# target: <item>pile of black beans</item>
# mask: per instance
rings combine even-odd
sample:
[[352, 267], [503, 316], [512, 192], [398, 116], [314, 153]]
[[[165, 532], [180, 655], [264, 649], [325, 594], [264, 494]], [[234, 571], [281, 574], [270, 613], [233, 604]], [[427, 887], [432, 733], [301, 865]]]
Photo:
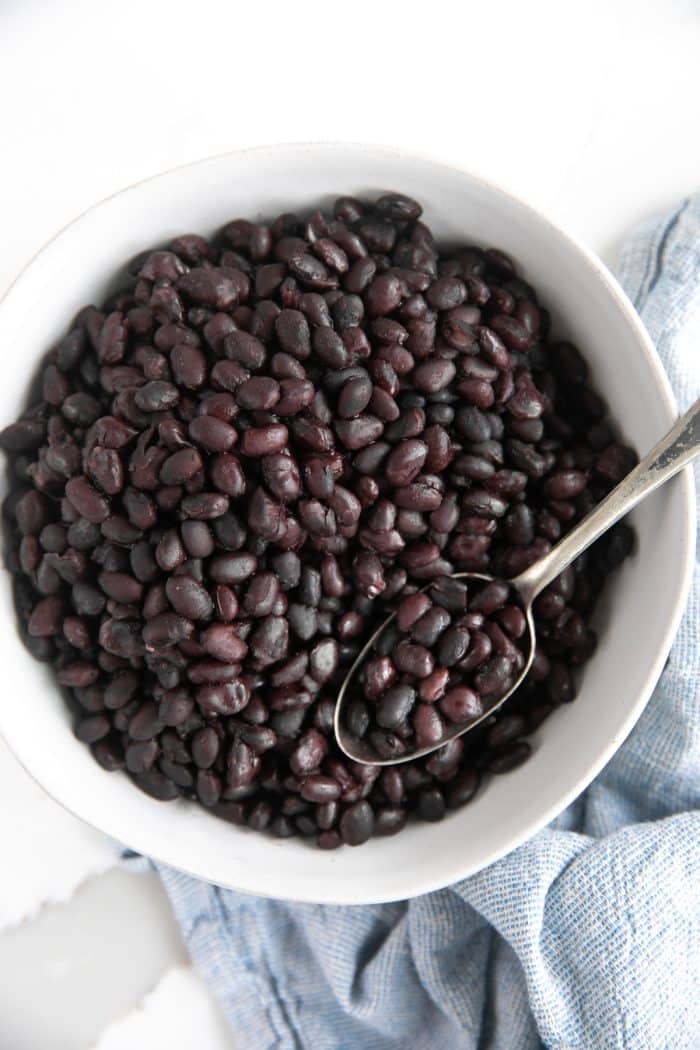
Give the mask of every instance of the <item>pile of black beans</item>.
[[0, 444], [10, 455], [10, 493], [4, 504], [5, 547], [23, 638], [34, 656], [52, 665], [74, 714], [76, 734], [107, 770], [124, 769], [139, 787], [158, 799], [191, 798], [230, 821], [282, 837], [300, 835], [327, 849], [397, 831], [411, 812], [433, 821], [473, 797], [483, 775], [512, 769], [531, 753], [526, 737], [576, 691], [571, 671], [591, 657], [597, 640], [588, 622], [606, 576], [631, 550], [632, 532], [620, 524], [548, 587], [535, 604], [539, 642], [532, 670], [504, 710], [426, 759], [384, 770], [347, 761], [333, 740], [335, 692], [363, 642], [390, 611], [440, 577], [467, 570], [509, 578], [541, 556], [631, 468], [635, 454], [615, 440], [602, 399], [589, 386], [586, 362], [572, 344], [550, 340], [548, 314], [503, 251], [464, 246], [440, 253], [415, 201], [392, 192], [371, 203], [341, 197], [330, 213], [282, 214], [269, 224], [233, 220], [210, 240], [190, 233], [133, 260], [117, 293], [80, 313], [64, 339], [46, 358], [29, 408], [0, 434]]
[[349, 701], [345, 726], [357, 741], [367, 738], [375, 753], [384, 759], [396, 758], [412, 750], [435, 746], [453, 729], [479, 720], [507, 694], [524, 668], [529, 650], [526, 616], [514, 588], [504, 581], [481, 582], [441, 576], [428, 586], [401, 599], [394, 617], [380, 634], [357, 673], [357, 689], [354, 675], [349, 688], [362, 694]]

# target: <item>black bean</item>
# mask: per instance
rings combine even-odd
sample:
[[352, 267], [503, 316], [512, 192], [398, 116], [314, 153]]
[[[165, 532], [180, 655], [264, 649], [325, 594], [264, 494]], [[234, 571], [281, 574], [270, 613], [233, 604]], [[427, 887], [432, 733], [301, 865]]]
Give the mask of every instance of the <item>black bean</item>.
[[387, 691], [382, 697], [377, 707], [376, 714], [376, 721], [384, 729], [396, 730], [407, 719], [416, 701], [416, 691], [408, 685], [396, 685]]
[[245, 381], [236, 389], [235, 395], [237, 404], [242, 408], [249, 410], [271, 410], [280, 399], [280, 386], [273, 378], [258, 376]]
[[[289, 760], [292, 772], [298, 776], [307, 775], [317, 769], [325, 756], [327, 749], [325, 737], [315, 729], [309, 729], [300, 739]], [[315, 801], [322, 801], [320, 798]], [[326, 796], [325, 801], [330, 796]], [[333, 797], [337, 797], [336, 793]]]
[[439, 606], [434, 606], [425, 613], [412, 627], [412, 636], [416, 642], [429, 648], [433, 647], [443, 631], [449, 626], [451, 619], [449, 612]]
[[218, 735], [213, 728], [205, 727], [194, 733], [190, 744], [192, 757], [196, 765], [201, 769], [208, 769], [213, 765], [219, 752], [220, 743]]
[[[382, 196], [375, 202], [375, 211], [392, 222], [411, 222], [417, 220], [422, 213], [421, 204], [409, 197], [399, 193], [390, 193]], [[360, 215], [354, 215], [349, 221], [359, 219]]]
[[349, 293], [358, 294], [364, 293], [372, 281], [377, 271], [377, 266], [375, 261], [370, 256], [366, 255], [358, 258], [352, 263], [343, 280], [343, 286]]
[[12, 453], [29, 452], [39, 447], [44, 439], [46, 428], [43, 420], [29, 419], [23, 419], [9, 425], [0, 432], [0, 446], [6, 451]]
[[467, 295], [467, 290], [463, 281], [456, 277], [441, 277], [432, 283], [427, 290], [426, 299], [433, 310], [450, 310], [464, 302]]
[[374, 316], [385, 315], [393, 312], [400, 303], [402, 298], [401, 283], [394, 274], [379, 274], [371, 282], [366, 292], [366, 304], [369, 315]]
[[339, 416], [344, 419], [353, 419], [360, 415], [368, 405], [372, 394], [372, 382], [367, 374], [350, 378], [343, 386], [338, 397], [337, 407]]
[[413, 373], [413, 381], [417, 389], [430, 394], [434, 394], [447, 388], [456, 375], [456, 369], [454, 364], [451, 360], [446, 358], [433, 357], [418, 366]]
[[340, 819], [339, 828], [342, 841], [351, 846], [357, 846], [367, 841], [372, 835], [374, 831], [374, 814], [372, 808], [366, 800], [361, 800], [346, 808]]
[[140, 741], [150, 740], [159, 735], [163, 727], [158, 718], [157, 706], [151, 701], [145, 701], [138, 708], [130, 720], [128, 726], [128, 732], [131, 739]]
[[327, 267], [323, 262], [307, 252], [293, 253], [287, 261], [287, 266], [294, 277], [304, 285], [314, 289], [323, 289], [337, 287], [338, 279]]
[[214, 609], [214, 604], [209, 594], [203, 585], [189, 575], [172, 575], [166, 582], [165, 589], [169, 601], [175, 611], [190, 620], [207, 620], [212, 616]]
[[415, 732], [416, 746], [421, 747], [432, 746], [440, 741], [444, 734], [444, 724], [439, 712], [433, 704], [420, 703], [416, 706], [413, 722]]
[[543, 456], [532, 446], [516, 439], [511, 439], [505, 442], [505, 449], [509, 459], [515, 468], [522, 471], [531, 478], [538, 479], [545, 473], [546, 462]]
[[471, 489], [462, 496], [462, 507], [470, 514], [486, 518], [498, 518], [503, 516], [508, 508], [508, 504], [500, 497], [485, 489]]
[[468, 803], [477, 793], [479, 786], [479, 776], [475, 769], [467, 769], [460, 772], [450, 784], [448, 794], [448, 804], [449, 808], [457, 808]]
[[460, 626], [447, 628], [441, 636], [437, 648], [437, 659], [441, 665], [450, 668], [463, 659], [468, 650], [471, 636], [467, 628]]
[[235, 680], [227, 682], [200, 685], [196, 691], [196, 699], [198, 704], [206, 714], [232, 715], [237, 713], [245, 708], [249, 700], [250, 694], [246, 685], [242, 680]]
[[196, 475], [202, 468], [202, 458], [195, 448], [183, 448], [171, 454], [164, 462], [160, 470], [160, 479], [166, 485], [181, 485]]
[[455, 417], [455, 423], [458, 433], [470, 442], [484, 442], [490, 438], [490, 430], [488, 419], [480, 409], [466, 405], [458, 407]]
[[65, 490], [67, 497], [82, 517], [95, 524], [100, 524], [109, 516], [109, 501], [103, 496], [89, 483], [85, 477], [74, 477], [67, 482]]
[[100, 405], [96, 398], [86, 392], [82, 391], [77, 393], [70, 394], [63, 402], [61, 409], [63, 415], [73, 425], [86, 427], [93, 423], [100, 415]]
[[367, 705], [359, 698], [354, 698], [348, 706], [346, 717], [346, 724], [347, 728], [351, 734], [359, 739], [365, 736], [370, 726], [370, 715]]
[[513, 678], [513, 666], [510, 660], [503, 656], [494, 656], [481, 665], [474, 676], [474, 684], [477, 691], [483, 696], [499, 697], [506, 693], [509, 688]]
[[487, 763], [487, 768], [489, 772], [496, 774], [500, 774], [508, 772], [516, 768], [528, 759], [531, 753], [531, 746], [525, 741], [518, 741], [507, 746], [489, 756]]
[[280, 592], [279, 581], [273, 572], [257, 572], [248, 585], [243, 599], [242, 608], [244, 613], [252, 617], [265, 617], [272, 613]]
[[364, 317], [364, 306], [361, 298], [357, 295], [350, 294], [346, 295], [341, 294], [334, 302], [331, 309], [331, 314], [335, 325], [338, 330], [357, 327], [361, 324]]
[[134, 776], [134, 781], [144, 792], [161, 801], [169, 801], [179, 797], [180, 791], [177, 785], [170, 780], [160, 772], [154, 769], [150, 769], [141, 774]]
[[332, 678], [339, 664], [339, 650], [337, 640], [330, 638], [317, 643], [311, 651], [309, 661], [309, 670], [312, 677], [321, 684], [325, 683]]
[[431, 475], [418, 475], [412, 482], [395, 490], [394, 497], [397, 506], [408, 510], [421, 511], [434, 511], [439, 507], [442, 501], [442, 486], [438, 479]]
[[209, 492], [200, 492], [199, 494], [183, 497], [180, 506], [183, 517], [206, 521], [218, 518], [225, 514], [229, 506], [229, 501], [228, 497], [219, 493]]
[[428, 677], [433, 671], [435, 664], [432, 654], [423, 646], [402, 641], [393, 652], [393, 661], [398, 670], [419, 679]]
[[93, 744], [101, 740], [107, 736], [110, 731], [111, 726], [109, 718], [101, 714], [96, 714], [81, 719], [76, 723], [75, 730], [76, 737], [83, 742], [89, 744]]
[[383, 568], [376, 554], [362, 553], [356, 556], [353, 563], [353, 577], [356, 585], [362, 594], [370, 598], [376, 597], [385, 587], [385, 582]]
[[178, 726], [186, 722], [192, 714], [194, 707], [194, 701], [183, 688], [176, 688], [165, 693], [161, 699], [158, 708], [158, 718], [165, 726]]
[[108, 596], [118, 602], [125, 604], [131, 604], [140, 602], [143, 590], [143, 584], [128, 574], [119, 572], [102, 572], [98, 577], [99, 585]]
[[375, 817], [375, 821], [374, 834], [383, 836], [396, 834], [404, 827], [407, 819], [407, 815], [405, 810], [399, 806], [391, 806], [389, 807], [382, 807], [377, 810]]
[[194, 626], [192, 622], [184, 617], [175, 613], [164, 612], [151, 619], [143, 629], [143, 639], [147, 650], [155, 650], [175, 645], [191, 636], [194, 630]]
[[249, 643], [251, 652], [260, 666], [266, 666], [278, 662], [286, 657], [288, 653], [289, 637], [289, 626], [287, 620], [281, 617], [271, 615], [266, 617], [252, 635]]
[[432, 822], [436, 822], [442, 820], [446, 812], [446, 806], [443, 794], [438, 787], [427, 789], [420, 792], [418, 800], [418, 807], [420, 815], [423, 819]]
[[71, 599], [76, 612], [85, 616], [99, 616], [107, 603], [103, 593], [92, 585], [83, 581], [79, 581], [72, 587], [71, 594]]
[[454, 613], [465, 612], [467, 608], [468, 592], [467, 585], [460, 580], [446, 577], [440, 577], [431, 585], [429, 593], [432, 600], [449, 612]]
[[33, 637], [49, 637], [58, 633], [61, 628], [65, 607], [64, 599], [56, 595], [52, 595], [40, 600], [35, 607], [28, 621], [28, 632]]
[[282, 424], [270, 424], [259, 428], [251, 427], [244, 432], [241, 447], [242, 454], [251, 457], [261, 457], [282, 451], [288, 445], [288, 428]]
[[451, 722], [464, 723], [471, 721], [481, 716], [483, 709], [479, 695], [466, 685], [456, 685], [445, 693], [439, 701], [439, 709]]
[[352, 419], [338, 419], [335, 423], [335, 431], [345, 448], [353, 451], [361, 449], [375, 442], [382, 434], [384, 427], [380, 419], [370, 415], [361, 415]]
[[575, 689], [572, 677], [570, 672], [566, 665], [560, 660], [555, 660], [551, 662], [549, 675], [546, 681], [546, 687], [549, 697], [553, 703], [557, 704], [571, 702], [575, 696]]

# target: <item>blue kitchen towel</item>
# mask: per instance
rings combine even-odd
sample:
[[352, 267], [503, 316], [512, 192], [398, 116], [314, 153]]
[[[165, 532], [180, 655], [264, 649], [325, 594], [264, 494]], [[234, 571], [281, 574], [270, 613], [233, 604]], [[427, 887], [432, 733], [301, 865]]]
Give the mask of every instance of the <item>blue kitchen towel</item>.
[[[542, 1046], [564, 1050], [680, 1050], [700, 1047], [700, 585], [697, 566], [692, 594], [666, 669], [636, 729], [594, 783], [557, 821], [504, 859], [452, 887], [411, 901], [376, 906], [344, 907], [283, 903], [222, 890], [161, 866], [159, 870], [194, 961], [220, 1001], [241, 1049], [321, 1050], [527, 1050]], [[620, 278], [657, 345], [682, 410], [700, 395], [700, 195], [664, 218], [644, 224], [625, 245]]]

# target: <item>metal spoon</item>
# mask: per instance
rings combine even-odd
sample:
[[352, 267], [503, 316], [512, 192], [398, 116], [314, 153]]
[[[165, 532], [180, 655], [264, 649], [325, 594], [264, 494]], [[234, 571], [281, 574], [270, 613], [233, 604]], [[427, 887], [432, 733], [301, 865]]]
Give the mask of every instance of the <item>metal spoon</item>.
[[[381, 635], [396, 616], [393, 612], [373, 633], [353, 663], [339, 691], [334, 718], [335, 735], [342, 752], [358, 763], [388, 766], [399, 764], [432, 753], [449, 741], [468, 732], [501, 707], [519, 686], [531, 667], [535, 650], [535, 629], [532, 613], [532, 603], [539, 593], [605, 532], [644, 498], [686, 466], [700, 451], [700, 400], [698, 400], [632, 471], [570, 532], [543, 557], [507, 583], [518, 593], [526, 618], [529, 641], [529, 653], [521, 671], [506, 693], [491, 703], [481, 716], [465, 724], [455, 725], [435, 744], [405, 752], [400, 756], [386, 759], [380, 758], [368, 743], [351, 735], [346, 727], [345, 714], [353, 696], [352, 683], [355, 675]], [[495, 578], [481, 573], [456, 573], [452, 578], [492, 582]], [[430, 589], [433, 580], [423, 590]]]

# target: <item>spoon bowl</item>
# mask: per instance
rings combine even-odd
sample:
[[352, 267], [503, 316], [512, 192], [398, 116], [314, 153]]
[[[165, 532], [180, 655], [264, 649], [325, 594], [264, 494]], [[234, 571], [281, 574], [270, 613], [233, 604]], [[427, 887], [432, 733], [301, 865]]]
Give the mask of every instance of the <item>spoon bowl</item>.
[[[393, 611], [373, 633], [354, 661], [339, 690], [334, 717], [334, 731], [339, 747], [351, 759], [362, 764], [381, 766], [397, 765], [430, 754], [473, 729], [504, 705], [520, 685], [530, 669], [535, 655], [536, 637], [532, 608], [535, 598], [584, 551], [644, 498], [676, 474], [700, 452], [700, 401], [696, 401], [637, 466], [552, 549], [514, 579], [500, 581], [488, 575], [475, 573], [459, 573], [443, 578], [455, 580], [476, 580], [486, 583], [502, 582], [517, 594], [526, 622], [528, 646], [524, 662], [517, 675], [502, 694], [481, 696], [485, 702], [470, 720], [454, 724], [433, 743], [421, 747], [407, 748], [399, 754], [388, 757], [381, 757], [371, 744], [350, 733], [347, 723], [348, 708], [354, 697], [356, 676], [368, 656], [397, 615]], [[420, 592], [426, 592], [436, 585], [433, 579]]]
[[[348, 757], [361, 764], [391, 766], [427, 755], [474, 728], [497, 711], [518, 688], [530, 670], [534, 658], [536, 637], [531, 603], [521, 605], [526, 619], [527, 643], [525, 662], [506, 692], [493, 701], [485, 703], [482, 713], [465, 723], [452, 725], [445, 733], [438, 743], [414, 749], [392, 758], [380, 758], [370, 744], [349, 732], [345, 719], [348, 704], [353, 700], [353, 688], [358, 672], [384, 632], [396, 618], [396, 612], [392, 612], [374, 631], [355, 659], [343, 682], [338, 695], [334, 717], [334, 731], [339, 746]], [[517, 591], [517, 581], [503, 580], [485, 574], [464, 572], [451, 575], [449, 579], [487, 583], [502, 582]], [[428, 592], [437, 581], [431, 580], [420, 592]]]

